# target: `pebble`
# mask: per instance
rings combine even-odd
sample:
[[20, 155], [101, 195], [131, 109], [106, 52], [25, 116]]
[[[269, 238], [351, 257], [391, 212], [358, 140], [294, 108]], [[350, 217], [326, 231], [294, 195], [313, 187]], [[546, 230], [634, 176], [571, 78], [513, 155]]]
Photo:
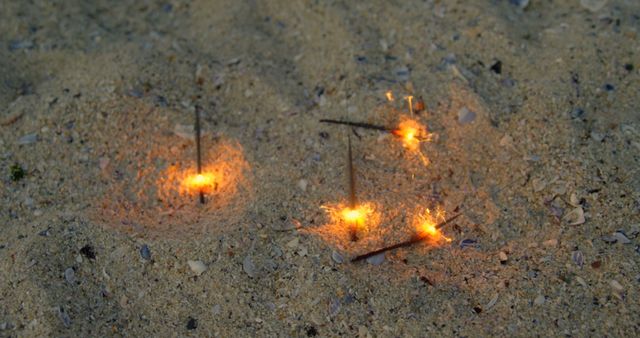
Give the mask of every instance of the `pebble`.
[[243, 265], [243, 270], [249, 277], [254, 278], [256, 275], [256, 267], [251, 256], [252, 255], [248, 255], [244, 258], [243, 262], [242, 267]]
[[576, 107], [571, 110], [570, 115], [572, 119], [577, 119], [582, 118], [585, 112], [582, 108]]
[[64, 273], [65, 280], [70, 284], [73, 285], [75, 281], [75, 272], [73, 268], [67, 268]]
[[306, 179], [300, 179], [297, 184], [298, 188], [303, 192], [307, 190], [308, 182]]
[[198, 323], [196, 319], [190, 316], [187, 322], [186, 328], [189, 330], [194, 330], [198, 327]]
[[509, 3], [513, 5], [517, 6], [521, 9], [525, 9], [528, 6], [530, 1], [528, 0], [509, 0]]
[[544, 241], [542, 244], [547, 247], [556, 247], [558, 244], [558, 240], [556, 239], [551, 239]]
[[202, 261], [198, 260], [194, 261], [192, 260], [188, 260], [188, 262], [187, 262], [192, 271], [198, 276], [205, 272], [207, 269], [207, 267]]
[[506, 253], [503, 251], [501, 251], [498, 256], [499, 256], [499, 259], [502, 264], [506, 264], [507, 260], [508, 262], [508, 257]]
[[71, 320], [69, 316], [66, 312], [62, 307], [58, 307], [58, 313], [59, 317], [63, 323], [63, 324], [65, 327], [69, 327], [71, 324]]
[[477, 241], [478, 240], [470, 239], [465, 239], [460, 242], [459, 246], [463, 249], [467, 247], [478, 247], [479, 245]]
[[213, 315], [217, 315], [221, 313], [221, 306], [218, 304], [217, 304], [212, 307], [212, 313]]
[[580, 5], [592, 12], [596, 12], [603, 8], [606, 4], [608, 0], [580, 0]]
[[384, 262], [385, 258], [385, 254], [383, 253], [367, 258], [366, 261], [370, 264], [376, 266], [380, 265]]
[[458, 122], [463, 125], [469, 123], [473, 122], [476, 118], [476, 113], [472, 111], [471, 111], [466, 107], [462, 107], [458, 112]]
[[584, 264], [584, 257], [583, 253], [579, 250], [574, 250], [571, 255], [573, 260], [575, 264], [582, 268], [582, 267]]
[[195, 140], [194, 126], [190, 125], [176, 124], [174, 127], [174, 133], [179, 137], [193, 141]]
[[617, 292], [622, 292], [624, 291], [624, 287], [617, 281], [615, 280], [611, 280], [610, 283], [609, 283], [613, 290]]
[[534, 304], [539, 306], [544, 304], [546, 299], [545, 300], [545, 296], [541, 295], [539, 295], [535, 298], [534, 303]]
[[620, 231], [616, 231], [615, 233], [614, 231], [613, 237], [616, 238], [617, 241], [622, 244], [630, 244], [631, 242], [631, 241], [624, 233]]
[[494, 306], [497, 302], [499, 295], [496, 293], [488, 303], [486, 304], [485, 309], [487, 310]]
[[408, 67], [404, 66], [400, 67], [395, 69], [395, 74], [398, 80], [404, 82], [409, 80], [410, 75], [410, 71]]
[[34, 143], [38, 141], [38, 135], [35, 133], [31, 133], [33, 134], [29, 134], [25, 135], [18, 140], [18, 144], [21, 145], [25, 145]]
[[576, 279], [578, 283], [584, 287], [587, 287], [588, 286], [586, 282], [585, 283], [584, 279], [579, 276], [576, 276]]
[[141, 247], [139, 252], [141, 257], [146, 260], [150, 260], [151, 258], [151, 252], [149, 247], [147, 247], [149, 246], [145, 244]]
[[579, 225], [585, 223], [585, 219], [584, 212], [582, 208], [583, 207], [578, 207], [566, 214], [564, 218], [568, 221], [569, 225]]
[[343, 263], [344, 262], [344, 258], [339, 252], [334, 250], [331, 254], [331, 259], [332, 257], [333, 261], [339, 264]]

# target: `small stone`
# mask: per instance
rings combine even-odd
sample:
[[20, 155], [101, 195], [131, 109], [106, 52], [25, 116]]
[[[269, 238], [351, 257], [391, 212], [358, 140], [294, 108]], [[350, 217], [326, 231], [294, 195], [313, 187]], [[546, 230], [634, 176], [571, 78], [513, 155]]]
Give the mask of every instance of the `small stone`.
[[385, 254], [383, 253], [367, 258], [366, 261], [370, 264], [376, 266], [380, 265], [384, 262], [385, 258]]
[[579, 250], [576, 250], [572, 252], [572, 259], [576, 265], [577, 265], [582, 268], [584, 264], [584, 257], [583, 253]]
[[151, 252], [149, 247], [145, 244], [143, 244], [139, 252], [141, 257], [146, 260], [150, 260], [151, 258]]
[[191, 125], [176, 124], [174, 128], [174, 133], [179, 137], [193, 141], [195, 140], [195, 136], [194, 127], [195, 126]]
[[616, 238], [617, 241], [622, 244], [630, 244], [631, 242], [631, 241], [624, 233], [620, 231], [616, 231], [615, 233], [614, 231], [613, 237]]
[[578, 207], [573, 210], [565, 215], [564, 218], [569, 224], [570, 225], [579, 225], [585, 223], [585, 219], [584, 212], [582, 208], [583, 207]]
[[65, 310], [61, 307], [58, 307], [58, 315], [62, 322], [65, 327], [69, 327], [71, 324], [71, 320], [69, 316]]
[[467, 247], [479, 247], [477, 240], [473, 239], [465, 239], [460, 242], [459, 246], [463, 249]]
[[109, 164], [110, 160], [110, 159], [106, 157], [102, 157], [100, 158], [99, 159], [99, 167], [101, 170], [105, 170]]
[[333, 261], [339, 264], [343, 263], [344, 262], [344, 258], [343, 257], [339, 252], [334, 250], [331, 254], [331, 259], [332, 257]]
[[188, 260], [188, 262], [187, 262], [192, 271], [198, 276], [205, 272], [207, 269], [207, 267], [202, 261], [198, 260], [194, 261], [192, 260]]
[[546, 299], [545, 300], [545, 296], [541, 295], [539, 295], [535, 298], [534, 303], [535, 305], [539, 306], [544, 304]]
[[570, 113], [570, 117], [573, 119], [579, 119], [583, 117], [585, 113], [585, 112], [582, 108], [576, 107], [572, 109]]
[[471, 111], [466, 107], [462, 107], [458, 112], [458, 122], [463, 125], [466, 124], [473, 122], [476, 118], [476, 113], [472, 111]]
[[624, 291], [624, 287], [617, 281], [615, 280], [611, 280], [610, 283], [609, 283], [613, 290], [619, 293]]
[[585, 8], [592, 12], [596, 12], [603, 8], [606, 4], [608, 0], [580, 0], [580, 4]]
[[529, 4], [530, 1], [528, 0], [509, 0], [509, 3], [518, 7], [521, 9], [525, 9]]
[[217, 304], [212, 307], [212, 313], [213, 315], [217, 315], [221, 313], [221, 306], [218, 304]]
[[25, 135], [18, 140], [18, 144], [21, 145], [25, 145], [34, 143], [38, 141], [38, 135], [35, 133], [31, 133], [33, 134], [29, 134]]
[[198, 326], [198, 324], [197, 319], [190, 317], [189, 316], [186, 327], [189, 330], [195, 330]]
[[501, 251], [498, 256], [501, 264], [506, 264], [507, 260], [508, 262], [508, 257], [506, 253], [503, 251]]
[[536, 178], [532, 180], [532, 185], [535, 192], [539, 192], [543, 190], [546, 186], [546, 181], [542, 179], [538, 178]]
[[94, 248], [91, 245], [87, 244], [80, 249], [80, 253], [87, 258], [95, 261], [96, 255]]
[[487, 304], [486, 303], [485, 309], [487, 310], [494, 306], [497, 302], [499, 294], [498, 296], [497, 292]]
[[65, 280], [70, 284], [73, 285], [75, 281], [75, 272], [73, 268], [67, 268], [64, 273]]
[[254, 278], [256, 275], [256, 267], [251, 256], [252, 255], [248, 255], [244, 258], [243, 263], [243, 270], [249, 277]]
[[408, 67], [404, 66], [398, 68], [396, 68], [394, 72], [398, 80], [404, 82], [409, 80], [410, 76], [410, 71]]
[[298, 247], [299, 243], [299, 239], [300, 238], [296, 237], [290, 241], [285, 245], [288, 247], [294, 249]]
[[300, 179], [297, 184], [298, 188], [302, 191], [305, 192], [307, 188], [308, 184], [308, 181], [305, 179]]
[[558, 240], [556, 239], [551, 239], [544, 241], [542, 244], [547, 247], [556, 247], [558, 244]]
[[587, 287], [588, 286], [586, 282], [585, 283], [584, 279], [579, 276], [576, 276], [576, 281], [581, 285], [584, 287]]

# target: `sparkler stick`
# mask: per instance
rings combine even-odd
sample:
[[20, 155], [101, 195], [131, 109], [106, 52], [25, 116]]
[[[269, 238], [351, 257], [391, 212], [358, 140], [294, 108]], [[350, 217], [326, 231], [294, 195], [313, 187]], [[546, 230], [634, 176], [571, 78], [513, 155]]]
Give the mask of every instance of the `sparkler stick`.
[[[348, 166], [349, 188], [349, 200], [350, 204], [349, 206], [351, 210], [356, 210], [357, 203], [355, 187], [355, 177], [354, 172], [355, 170], [353, 165], [351, 141], [350, 134], [347, 134], [348, 138]], [[351, 235], [351, 241], [358, 241], [357, 234], [357, 225], [358, 219], [354, 219], [352, 223], [350, 231]]]
[[322, 119], [318, 121], [324, 123], [325, 123], [345, 125], [349, 126], [362, 128], [367, 129], [377, 130], [387, 132], [391, 132], [395, 129], [383, 126], [372, 124], [360, 122], [345, 121], [341, 120], [326, 119]]
[[[357, 262], [382, 253], [392, 250], [404, 247], [408, 247], [421, 242], [426, 239], [431, 235], [425, 234], [422, 235], [416, 234], [409, 239], [403, 242], [398, 243], [376, 250], [357, 256], [350, 261], [353, 262]], [[434, 226], [437, 231], [463, 214], [461, 210], [460, 212], [453, 216]], [[504, 186], [496, 191], [496, 194], [502, 191], [506, 188], [512, 186], [516, 182], [522, 178], [531, 174], [529, 173], [524, 173], [519, 175]], [[480, 204], [484, 200], [479, 200], [465, 208], [465, 210], [471, 210]]]
[[[427, 234], [424, 234], [422, 235], [415, 235], [409, 239], [409, 240], [392, 245], [360, 255], [352, 259], [351, 262], [357, 262], [379, 254], [392, 250], [404, 247], [408, 247], [421, 242], [426, 239], [431, 235]], [[443, 227], [463, 214], [459, 213], [454, 216], [449, 218], [435, 226], [436, 229], [439, 229]]]
[[409, 95], [405, 97], [406, 100], [407, 98], [409, 110], [410, 114], [410, 116], [413, 116], [413, 112], [412, 103], [413, 96]]
[[[197, 175], [202, 175], [202, 167], [201, 144], [201, 137], [200, 114], [201, 106], [195, 106], [195, 120], [196, 146], [197, 156], [196, 160], [197, 168]], [[202, 187], [199, 192], [199, 199], [201, 204], [204, 204], [205, 202], [204, 192]]]

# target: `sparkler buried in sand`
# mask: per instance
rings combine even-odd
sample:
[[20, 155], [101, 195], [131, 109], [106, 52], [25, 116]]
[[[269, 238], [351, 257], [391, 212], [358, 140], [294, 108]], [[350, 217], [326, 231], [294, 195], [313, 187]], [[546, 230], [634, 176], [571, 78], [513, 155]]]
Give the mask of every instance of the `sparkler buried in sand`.
[[422, 237], [428, 240], [433, 244], [437, 244], [443, 242], [452, 242], [451, 238], [445, 236], [437, 225], [440, 222], [446, 221], [444, 210], [438, 207], [434, 214], [430, 209], [418, 210], [415, 217], [414, 216], [413, 224], [417, 232], [417, 236]]
[[353, 164], [353, 159], [350, 135], [348, 133], [348, 144], [347, 171], [349, 187], [349, 202], [347, 206], [343, 205], [339, 205], [335, 207], [327, 206], [321, 207], [328, 212], [331, 219], [331, 224], [338, 224], [347, 229], [351, 242], [359, 241], [359, 234], [367, 231], [371, 223], [377, 223], [379, 218], [372, 204], [368, 203], [359, 204], [356, 195], [355, 168]]

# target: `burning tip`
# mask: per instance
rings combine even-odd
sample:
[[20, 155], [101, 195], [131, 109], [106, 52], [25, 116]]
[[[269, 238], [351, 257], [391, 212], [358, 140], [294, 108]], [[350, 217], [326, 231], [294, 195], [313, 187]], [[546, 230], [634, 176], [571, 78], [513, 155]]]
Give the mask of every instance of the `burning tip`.
[[187, 177], [183, 183], [187, 189], [193, 192], [199, 192], [208, 193], [214, 190], [217, 184], [215, 175], [211, 173], [202, 173], [193, 175]]
[[385, 95], [386, 97], [389, 102], [393, 102], [394, 100], [393, 92], [390, 90], [385, 93]]

